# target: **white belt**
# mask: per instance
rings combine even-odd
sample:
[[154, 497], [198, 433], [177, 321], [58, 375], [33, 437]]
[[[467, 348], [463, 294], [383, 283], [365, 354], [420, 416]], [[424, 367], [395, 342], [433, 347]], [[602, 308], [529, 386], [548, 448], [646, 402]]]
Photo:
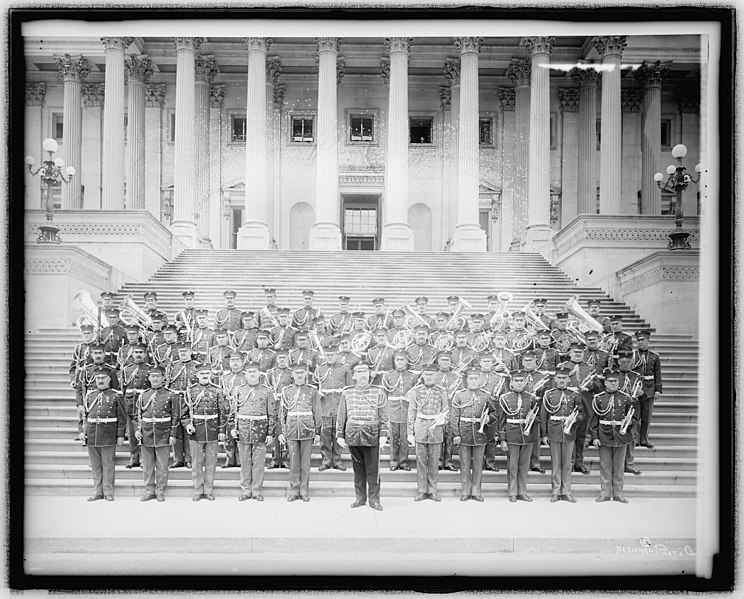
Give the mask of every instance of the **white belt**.
[[268, 416], [264, 415], [251, 415], [237, 414], [237, 418], [239, 419], [254, 420], [266, 420]]
[[355, 419], [349, 418], [349, 422], [362, 423], [377, 423], [380, 421], [376, 419], [369, 419], [365, 420], [359, 419]]
[[201, 415], [195, 414], [190, 416], [192, 419], [207, 420], [215, 419], [219, 416], [217, 414], [207, 415]]
[[158, 417], [148, 418], [144, 417], [143, 416], [142, 421], [147, 423], [166, 422], [170, 422], [172, 418], [168, 417]]
[[339, 393], [343, 391], [343, 388], [339, 388], [341, 389], [321, 389], [321, 392], [326, 393]]
[[550, 416], [550, 420], [560, 421], [565, 420], [569, 417], [565, 416]]
[[308, 411], [303, 412], [295, 411], [289, 411], [287, 414], [290, 416], [312, 416], [313, 414], [312, 412]]
[[646, 375], [642, 377], [644, 381], [645, 380], [654, 380], [654, 376], [652, 375]]
[[140, 393], [140, 394], [148, 390], [146, 389], [129, 389], [124, 393], [127, 395], [134, 393]]
[[117, 422], [118, 418], [113, 417], [115, 418], [89, 418], [88, 417], [87, 422], [92, 423], [106, 423]]
[[524, 423], [527, 421], [524, 419], [519, 419], [507, 418], [506, 421], [507, 423], [520, 424]]
[[408, 401], [405, 396], [389, 396], [388, 399], [388, 401]]
[[480, 422], [480, 418], [466, 417], [460, 417], [460, 420], [466, 422], [470, 422], [474, 423], [476, 422]]
[[422, 419], [426, 419], [433, 420], [439, 417], [439, 415], [437, 414], [433, 415], [417, 414], [418, 417]]
[[609, 425], [613, 426], [618, 425], [622, 425], [623, 423], [622, 421], [610, 420], [599, 420], [599, 423], [605, 425]]

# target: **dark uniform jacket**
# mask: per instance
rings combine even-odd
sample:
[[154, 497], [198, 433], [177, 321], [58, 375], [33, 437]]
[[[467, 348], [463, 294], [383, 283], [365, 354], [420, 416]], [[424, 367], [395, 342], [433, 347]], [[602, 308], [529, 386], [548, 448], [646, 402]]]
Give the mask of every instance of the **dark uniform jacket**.
[[495, 349], [491, 350], [491, 354], [494, 358], [494, 363], [496, 366], [500, 363], [502, 363], [506, 366], [509, 371], [515, 370], [518, 366], [516, 357], [509, 349], [504, 348], [502, 349]]
[[547, 390], [554, 386], [552, 380], [552, 375], [546, 371], [534, 370], [532, 371], [526, 371], [526, 383], [525, 390], [536, 395], [539, 399]]
[[147, 349], [150, 354], [154, 356], [155, 348], [160, 345], [165, 343], [164, 335], [162, 330], [160, 331], [151, 331], [146, 334], [146, 341]]
[[277, 326], [278, 322], [278, 307], [274, 304], [264, 306], [258, 311], [259, 329], [269, 329], [272, 327]]
[[192, 350], [195, 356], [206, 356], [213, 343], [214, 335], [214, 331], [206, 326], [202, 328], [198, 327], [194, 329], [192, 344]]
[[[626, 371], [618, 370], [619, 378], [619, 389], [620, 391], [629, 395], [634, 399], [638, 401], [640, 400], [643, 394], [643, 382], [640, 374], [632, 370]], [[640, 389], [636, 388], [636, 384], [639, 380]], [[636, 389], [636, 393], [632, 393], [635, 387]], [[604, 391], [604, 385], [600, 388]]]
[[484, 445], [488, 442], [485, 424], [481, 433], [482, 417], [485, 411], [491, 422], [497, 419], [496, 408], [489, 394], [479, 389], [473, 391], [469, 389], [461, 389], [456, 393], [451, 402], [450, 421], [453, 436], [461, 439], [460, 443], [467, 446]]
[[[540, 421], [541, 437], [548, 437], [551, 442], [567, 442], [576, 440], [576, 431], [580, 423], [584, 422], [585, 416], [583, 404], [579, 394], [568, 389], [562, 390], [554, 388], [544, 392], [541, 406]], [[576, 410], [575, 424], [571, 426], [568, 433], [564, 433], [564, 425], [567, 418], [572, 414]]]
[[229, 407], [223, 396], [223, 392], [220, 387], [212, 383], [204, 385], [198, 383], [189, 387], [181, 407], [181, 424], [186, 427], [191, 424], [195, 427], [195, 432], [189, 435], [189, 440], [201, 443], [218, 442], [218, 434], [225, 434], [228, 417]]
[[503, 393], [509, 391], [509, 377], [503, 374], [492, 371], [488, 372], [480, 371], [482, 372], [481, 389], [489, 394], [492, 398], [496, 399]]
[[292, 384], [281, 391], [281, 403], [279, 409], [279, 425], [278, 432], [284, 435], [287, 440], [306, 440], [311, 439], [320, 434], [322, 421], [320, 401], [317, 391], [312, 387], [306, 384], [299, 386]]
[[279, 326], [273, 327], [270, 331], [270, 339], [274, 349], [284, 349], [288, 350], [294, 347], [295, 331], [293, 328], [288, 325], [283, 327]]
[[213, 346], [209, 351], [207, 359], [207, 363], [210, 365], [213, 376], [218, 375], [222, 372], [228, 370], [229, 354], [234, 350], [228, 345], [223, 346]]
[[136, 403], [141, 394], [150, 389], [150, 383], [148, 377], [150, 370], [150, 366], [144, 363], [138, 364], [134, 363], [124, 367], [121, 372], [121, 377], [122, 389], [124, 396], [124, 402], [126, 413], [131, 416], [136, 415]]
[[347, 365], [351, 370], [357, 364], [361, 361], [361, 357], [358, 355], [350, 351], [338, 352], [338, 362], [342, 364]]
[[617, 343], [615, 353], [622, 351], [633, 352], [633, 341], [631, 336], [621, 331], [614, 333], [614, 335]]
[[142, 393], [136, 402], [135, 420], [139, 422], [139, 429], [143, 436], [141, 444], [148, 447], [159, 447], [168, 446], [170, 437], [177, 437], [180, 423], [180, 404], [179, 395], [165, 386], [158, 389], [149, 389]]
[[451, 360], [452, 368], [455, 369], [459, 367], [464, 363], [468, 367], [475, 367], [477, 364], [477, 357], [474, 351], [466, 346], [462, 347], [454, 346], [451, 351], [452, 355]]
[[[574, 387], [578, 389], [579, 385], [592, 373], [597, 372], [584, 361], [577, 363], [570, 361], [560, 363], [559, 368], [567, 368], [571, 369], [571, 373], [569, 377], [569, 387]], [[595, 376], [587, 386], [587, 390], [578, 391], [584, 401], [588, 403], [593, 396], [592, 390], [601, 390], [601, 382]]]
[[247, 353], [247, 361], [258, 362], [260, 371], [265, 372], [269, 370], [274, 365], [276, 353], [275, 351], [268, 348], [259, 348], [257, 347]]
[[[513, 391], [500, 395], [497, 406], [498, 412], [497, 437], [499, 441], [506, 441], [511, 444], [524, 445], [537, 442], [540, 430], [539, 413], [539, 402], [535, 395], [527, 392], [517, 393]], [[536, 417], [528, 434], [525, 433], [526, 423], [525, 421], [531, 411], [536, 412]]]
[[413, 371], [420, 371], [423, 366], [434, 363], [436, 357], [437, 349], [427, 343], [423, 344], [414, 343], [407, 349], [409, 356], [409, 364]]
[[321, 405], [321, 413], [322, 417], [329, 417], [336, 416], [338, 411], [338, 407], [341, 397], [342, 391], [353, 384], [352, 374], [348, 366], [336, 362], [333, 366], [325, 365], [318, 366], [315, 373], [315, 383], [317, 384]]
[[77, 405], [81, 404], [84, 397], [87, 392], [92, 389], [96, 389], [95, 376], [95, 369], [102, 368], [109, 372], [110, 380], [110, 388], [118, 390], [120, 386], [117, 373], [113, 366], [103, 363], [97, 365], [91, 362], [81, 371], [78, 384]]
[[278, 401], [279, 395], [283, 388], [292, 384], [292, 371], [289, 367], [282, 369], [276, 366], [267, 371], [265, 375], [265, 381], [267, 386], [271, 389], [274, 394], [274, 401]]
[[392, 324], [392, 317], [388, 314], [384, 314], [380, 315], [376, 314], [372, 314], [366, 318], [366, 325], [369, 330], [373, 332], [378, 329], [381, 325], [389, 329]]
[[220, 383], [225, 400], [230, 407], [234, 406], [236, 393], [238, 388], [244, 385], [247, 385], [247, 381], [245, 373], [241, 371], [236, 373], [231, 371], [225, 371], [220, 378]]
[[305, 363], [311, 371], [314, 370], [318, 362], [319, 356], [318, 352], [309, 348], [294, 348], [289, 353], [289, 361], [292, 365]]
[[[407, 429], [408, 435], [413, 435], [416, 443], [435, 444], [442, 443], [444, 438], [444, 429], [449, 420], [448, 415], [449, 404], [446, 390], [442, 387], [437, 385], [427, 386], [422, 384], [414, 387], [408, 392], [409, 407], [407, 421]], [[434, 426], [437, 421], [435, 417], [439, 417], [440, 423]]]
[[255, 327], [250, 329], [240, 329], [233, 335], [233, 344], [236, 350], [244, 352], [250, 351], [256, 347], [256, 340], [258, 331]]
[[235, 332], [240, 328], [242, 321], [242, 311], [235, 307], [230, 309], [224, 308], [218, 310], [215, 316], [215, 329], [226, 329], [231, 332]]
[[350, 326], [349, 324], [352, 319], [351, 313], [347, 311], [348, 312], [339, 312], [332, 315], [329, 320], [329, 324], [330, 332], [336, 336], [345, 332], [349, 332]]
[[99, 447], [112, 446], [116, 445], [118, 436], [123, 438], [127, 420], [122, 399], [122, 395], [119, 391], [112, 389], [101, 390], [93, 389], [86, 393], [82, 403], [85, 415], [84, 426], [88, 446]]
[[153, 350], [153, 358], [156, 365], [166, 368], [169, 364], [178, 359], [177, 343], [173, 342], [174, 343], [163, 343], [155, 346]]
[[455, 392], [464, 387], [463, 377], [451, 370], [445, 371], [439, 371], [435, 372], [434, 379], [435, 384], [440, 386], [447, 390], [448, 399], [451, 399]]
[[408, 392], [414, 387], [417, 376], [408, 369], [402, 371], [394, 370], [385, 373], [382, 378], [381, 385], [387, 395], [387, 399], [389, 422], [403, 424], [407, 423], [409, 405]]
[[239, 442], [245, 444], [262, 444], [266, 442], [267, 436], [276, 436], [277, 404], [273, 400], [273, 393], [271, 389], [261, 384], [253, 386], [244, 382], [236, 387], [233, 396], [232, 408], [230, 412], [229, 427], [231, 431], [237, 429]]
[[559, 358], [558, 353], [554, 348], [541, 348], [539, 347], [535, 349], [537, 369], [553, 372], [556, 370]]
[[349, 446], [379, 446], [379, 438], [388, 434], [386, 402], [385, 392], [379, 387], [369, 385], [363, 388], [357, 386], [345, 388], [342, 393], [338, 409], [336, 427], [336, 437], [344, 437]]
[[[118, 369], [122, 369], [123, 367], [134, 363], [133, 350], [133, 346], [127, 343], [120, 348], [117, 353], [116, 363], [115, 365]], [[145, 348], [144, 353], [145, 353], [144, 362], [148, 364], [152, 364], [152, 356], [151, 356], [148, 348]]]
[[634, 352], [633, 369], [642, 376], [644, 394], [641, 400], [654, 397], [656, 391], [662, 394], [662, 379], [660, 357], [658, 354], [649, 350], [645, 351], [637, 350]]
[[[621, 391], [611, 394], [605, 391], [594, 396], [591, 407], [588, 430], [588, 436], [591, 444], [595, 439], [599, 439], [601, 444], [612, 447], [619, 447], [633, 442], [632, 433], [633, 426], [639, 415], [638, 402]], [[622, 422], [631, 409], [633, 409], [633, 416], [625, 434], [620, 432]]]
[[115, 326], [103, 328], [101, 332], [101, 340], [105, 347], [105, 351], [107, 362], [115, 366], [118, 351], [122, 346], [126, 344], [126, 329], [119, 324]]
[[292, 326], [299, 330], [303, 330], [307, 331], [317, 317], [321, 314], [319, 310], [313, 307], [308, 308], [304, 307], [301, 307], [292, 314]]
[[192, 360], [185, 362], [178, 360], [171, 363], [170, 367], [166, 371], [167, 386], [171, 389], [183, 393], [192, 385], [197, 384], [197, 378], [196, 363]]
[[78, 385], [79, 381], [80, 375], [86, 366], [92, 363], [92, 359], [90, 356], [90, 351], [89, 347], [91, 344], [83, 342], [76, 345], [73, 351], [72, 358], [69, 369], [70, 382]]
[[393, 361], [393, 355], [395, 350], [386, 346], [374, 346], [368, 350], [368, 363], [370, 364], [372, 376], [392, 370], [394, 368]]
[[187, 325], [193, 331], [196, 326], [196, 308], [192, 307], [193, 308], [184, 308], [177, 313], [175, 317], [174, 323], [178, 330], [179, 334], [183, 333], [185, 335], [187, 331]]
[[585, 352], [585, 361], [599, 373], [603, 372], [606, 368], [611, 366], [611, 358], [608, 352], [598, 349], [587, 349]]

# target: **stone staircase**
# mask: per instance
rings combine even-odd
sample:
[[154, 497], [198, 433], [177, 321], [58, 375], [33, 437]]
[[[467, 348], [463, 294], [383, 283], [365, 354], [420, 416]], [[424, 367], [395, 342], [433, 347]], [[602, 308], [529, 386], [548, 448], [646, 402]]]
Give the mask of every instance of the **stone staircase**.
[[[236, 305], [242, 309], [261, 307], [264, 287], [276, 287], [279, 306], [301, 306], [301, 290], [309, 288], [316, 292], [314, 304], [328, 316], [337, 310], [337, 296], [342, 293], [351, 295], [351, 307], [371, 312], [371, 299], [380, 295], [393, 307], [412, 302], [418, 295], [428, 295], [430, 315], [446, 307], [447, 295], [456, 294], [468, 300], [475, 310], [486, 311], [486, 295], [505, 290], [515, 294], [509, 309], [517, 309], [536, 296], [547, 297], [549, 314], [558, 310], [571, 295], [578, 294], [583, 306], [588, 298], [602, 299], [604, 314], [622, 313], [627, 333], [649, 326], [623, 304], [613, 301], [598, 289], [579, 287], [537, 254], [495, 254], [344, 252], [333, 253], [188, 250], [159, 270], [148, 282], [128, 284], [117, 293], [116, 304], [129, 293], [141, 307], [145, 290], [157, 290], [160, 308], [168, 313], [170, 320], [181, 305], [181, 291], [192, 288], [196, 294], [196, 306], [210, 308], [210, 321], [223, 302], [222, 292], [229, 287], [237, 292]], [[30, 494], [85, 495], [91, 490], [87, 453], [75, 440], [76, 420], [73, 391], [69, 386], [67, 373], [71, 351], [80, 336], [74, 326], [67, 329], [36, 329], [26, 335], [25, 429], [26, 489]], [[655, 449], [637, 448], [635, 465], [644, 472], [641, 476], [626, 475], [626, 494], [631, 497], [691, 497], [696, 494], [698, 393], [698, 342], [690, 336], [657, 334], [652, 337], [652, 349], [661, 354], [665, 394], [657, 404], [651, 435]], [[317, 471], [321, 453], [314, 447], [310, 482], [312, 495], [354, 496], [349, 454], [344, 454], [348, 471]], [[385, 447], [381, 472], [383, 496], [411, 496], [416, 493], [415, 472], [389, 472]], [[142, 490], [142, 471], [124, 469], [129, 457], [126, 444], [116, 454], [116, 495], [139, 495]], [[599, 491], [598, 452], [588, 448], [586, 462], [592, 473], [574, 476], [574, 494], [579, 497], [594, 497]], [[548, 474], [529, 473], [530, 494], [539, 497], [550, 496], [549, 448], [542, 448], [541, 462]], [[500, 472], [484, 472], [484, 495], [506, 496], [505, 456], [500, 455]], [[187, 496], [191, 494], [190, 472], [183, 468], [170, 471], [168, 496]], [[238, 496], [238, 469], [217, 470], [216, 494]], [[283, 496], [287, 486], [287, 470], [267, 470], [264, 488], [266, 496]], [[440, 472], [440, 491], [454, 497], [459, 487], [459, 473]]]

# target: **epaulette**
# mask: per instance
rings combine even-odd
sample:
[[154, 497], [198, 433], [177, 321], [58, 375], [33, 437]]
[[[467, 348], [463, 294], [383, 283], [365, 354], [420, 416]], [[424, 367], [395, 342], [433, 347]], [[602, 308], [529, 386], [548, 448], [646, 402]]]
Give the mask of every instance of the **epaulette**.
[[221, 386], [214, 383], [210, 381], [208, 385], [216, 388], [220, 390], [222, 390], [222, 388]]
[[594, 394], [593, 397], [596, 398], [603, 394], [604, 392], [596, 394]]
[[119, 395], [122, 395], [122, 392], [120, 390], [116, 389], [108, 389], [114, 392]]

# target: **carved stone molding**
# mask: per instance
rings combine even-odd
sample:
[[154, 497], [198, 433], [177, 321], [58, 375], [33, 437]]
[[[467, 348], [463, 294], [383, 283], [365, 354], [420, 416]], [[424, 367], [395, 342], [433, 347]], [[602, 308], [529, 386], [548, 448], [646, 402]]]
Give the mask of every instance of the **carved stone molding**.
[[205, 41], [205, 37], [172, 37], [176, 51], [182, 50], [186, 50], [194, 52], [198, 51], [201, 45]]
[[61, 78], [63, 82], [71, 81], [79, 83], [90, 74], [90, 65], [88, 60], [81, 55], [72, 56], [68, 53], [63, 56], [56, 56], [55, 60], [60, 73]]
[[147, 55], [136, 55], [132, 54], [125, 57], [125, 70], [129, 81], [138, 81], [143, 83], [147, 83], [154, 72], [152, 62]]
[[205, 55], [197, 54], [194, 59], [195, 77], [195, 82], [204, 82], [211, 84], [216, 76], [220, 74], [220, 69], [213, 55]]
[[215, 84], [210, 87], [210, 107], [215, 108], [222, 108], [223, 103], [226, 90], [226, 84]]
[[570, 88], [558, 88], [558, 94], [561, 110], [564, 112], [579, 112], [579, 89], [575, 87]]
[[538, 54], [550, 54], [553, 46], [555, 42], [555, 38], [551, 36], [540, 36], [538, 37], [525, 37], [520, 40], [520, 45], [525, 47], [529, 51], [531, 56]]
[[25, 105], [32, 106], [41, 106], [44, 102], [46, 90], [46, 83], [42, 82], [36, 83], [25, 83]]
[[345, 57], [339, 56], [337, 59], [336, 69], [337, 85], [340, 84], [345, 74]]
[[506, 75], [515, 86], [529, 86], [531, 83], [531, 59], [512, 58], [512, 60], [506, 70]]
[[623, 89], [621, 92], [621, 104], [623, 112], [633, 113], [640, 112], [643, 98], [643, 92], [639, 89]]
[[698, 266], [660, 266], [649, 271], [628, 279], [622, 282], [622, 290], [624, 296], [635, 292], [666, 280], [695, 282], [700, 280], [700, 270]]
[[99, 107], [104, 105], [105, 91], [105, 85], [102, 83], [98, 83], [94, 84], [83, 84], [82, 89], [83, 105], [87, 107]]
[[273, 93], [273, 101], [275, 109], [279, 110], [283, 107], [284, 100], [286, 93], [286, 85], [282, 84], [278, 84], [274, 86]]
[[612, 55], [617, 55], [621, 56], [623, 51], [627, 45], [627, 36], [600, 36], [595, 39], [594, 44], [595, 48], [602, 58]]
[[341, 38], [329, 37], [317, 37], [315, 39], [318, 52], [329, 51], [338, 52], [341, 40]]
[[341, 173], [339, 176], [339, 184], [349, 186], [366, 186], [364, 187], [377, 186], [379, 187], [384, 185], [384, 173], [360, 173]]
[[118, 49], [122, 51], [126, 50], [130, 46], [134, 40], [134, 37], [100, 37], [105, 49]]
[[63, 259], [29, 259], [24, 262], [24, 272], [28, 275], [70, 275], [87, 284], [103, 290], [107, 287], [107, 278], [101, 275], [71, 259]]
[[498, 90], [499, 98], [503, 111], [515, 111], [515, 90], [512, 88], [506, 88], [500, 87]]
[[452, 39], [456, 48], [460, 49], [460, 54], [473, 53], [479, 53], [483, 41], [483, 37], [460, 37]]
[[267, 57], [266, 66], [266, 77], [267, 83], [275, 86], [278, 82], [278, 79], [281, 74], [283, 70], [280, 58], [277, 56]]
[[580, 68], [576, 67], [569, 71], [569, 75], [575, 84], [580, 87], [599, 87], [601, 84], [601, 73], [593, 68]]
[[166, 84], [162, 83], [163, 84], [148, 84], [145, 88], [145, 105], [148, 107], [161, 107], [164, 105], [164, 101], [166, 90]]
[[453, 58], [446, 58], [443, 69], [443, 73], [448, 85], [451, 87], [459, 84], [460, 78], [460, 60]]
[[385, 85], [389, 85], [390, 77], [390, 58], [386, 56], [382, 56], [380, 60], [380, 74], [385, 84]]
[[648, 63], [644, 61], [638, 69], [634, 73], [636, 80], [641, 84], [648, 88], [653, 87], [662, 87], [664, 81], [668, 75], [670, 70], [670, 64], [659, 61]]
[[452, 90], [450, 86], [439, 86], [439, 91], [441, 106], [443, 110], [451, 110], [451, 100]]

